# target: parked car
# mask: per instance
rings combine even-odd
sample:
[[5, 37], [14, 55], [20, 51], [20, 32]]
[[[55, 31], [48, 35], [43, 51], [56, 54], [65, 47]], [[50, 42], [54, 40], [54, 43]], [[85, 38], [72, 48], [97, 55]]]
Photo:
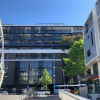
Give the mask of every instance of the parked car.
[[47, 91], [45, 90], [40, 90], [37, 92], [35, 93], [39, 93], [41, 95], [47, 95], [51, 93], [48, 89]]
[[6, 91], [0, 91], [0, 95], [8, 95], [8, 92]]
[[17, 95], [17, 92], [16, 91], [12, 91], [8, 94], [13, 95]]

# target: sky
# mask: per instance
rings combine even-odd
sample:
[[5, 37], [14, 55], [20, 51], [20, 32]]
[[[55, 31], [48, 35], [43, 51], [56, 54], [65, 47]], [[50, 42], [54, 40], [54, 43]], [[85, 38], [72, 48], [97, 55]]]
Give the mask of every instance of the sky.
[[84, 24], [92, 9], [93, 8], [94, 8], [96, 0], [0, 0], [0, 17], [3, 25], [4, 24], [22, 25], [37, 25], [39, 23], [63, 23], [65, 25], [84, 25]]

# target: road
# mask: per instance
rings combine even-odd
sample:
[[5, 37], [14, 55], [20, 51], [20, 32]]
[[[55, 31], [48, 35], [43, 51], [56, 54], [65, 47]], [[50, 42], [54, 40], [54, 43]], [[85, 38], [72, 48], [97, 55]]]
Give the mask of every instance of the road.
[[[25, 100], [60, 100], [58, 96], [59, 95], [42, 95], [38, 98], [36, 98], [24, 99]], [[0, 100], [19, 100], [19, 95], [0, 95]]]
[[[28, 100], [60, 100], [58, 96], [59, 95], [46, 95], [48, 96], [44, 95], [42, 95], [38, 98], [31, 98]], [[24, 99], [27, 100], [29, 99]]]

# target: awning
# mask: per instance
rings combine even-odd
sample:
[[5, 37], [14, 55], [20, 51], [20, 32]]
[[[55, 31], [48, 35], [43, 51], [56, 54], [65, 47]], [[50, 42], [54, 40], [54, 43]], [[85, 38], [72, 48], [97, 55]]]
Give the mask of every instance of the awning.
[[99, 76], [95, 74], [93, 75], [89, 75], [82, 77], [81, 81], [86, 81], [91, 78], [91, 79], [95, 79], [100, 77]]

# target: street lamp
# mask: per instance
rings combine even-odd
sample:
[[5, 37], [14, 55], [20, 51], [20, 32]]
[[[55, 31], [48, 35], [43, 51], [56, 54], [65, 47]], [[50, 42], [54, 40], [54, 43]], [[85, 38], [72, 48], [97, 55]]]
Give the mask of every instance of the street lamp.
[[61, 70], [63, 71], [63, 75], [64, 85], [64, 91], [65, 89], [65, 79], [64, 74], [65, 70]]
[[81, 94], [81, 83], [80, 85], [81, 81], [81, 78], [78, 74], [77, 78], [79, 82], [80, 88], [80, 96]]

